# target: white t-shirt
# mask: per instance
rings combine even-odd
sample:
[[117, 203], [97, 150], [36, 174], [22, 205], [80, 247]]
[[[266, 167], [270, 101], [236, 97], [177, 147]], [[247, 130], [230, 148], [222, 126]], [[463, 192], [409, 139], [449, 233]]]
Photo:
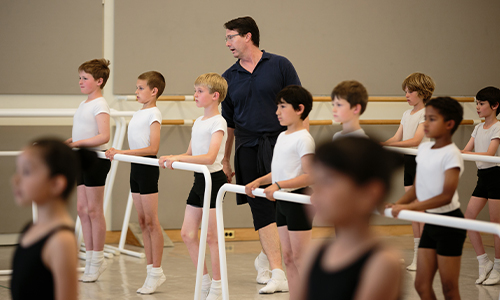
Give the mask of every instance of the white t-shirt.
[[333, 141], [339, 138], [344, 137], [349, 137], [347, 136], [356, 137], [368, 137], [364, 131], [364, 130], [360, 128], [360, 129], [347, 133], [342, 133], [342, 131], [339, 131], [334, 134], [332, 139]]
[[[404, 112], [400, 123], [403, 127], [403, 134], [402, 141], [404, 141], [413, 138], [419, 125], [425, 122], [425, 108], [416, 112], [412, 115], [411, 113], [412, 109], [410, 109]], [[423, 139], [422, 139], [421, 143], [428, 142], [431, 140], [424, 135]], [[416, 149], [418, 147], [411, 147]]]
[[[419, 145], [416, 160], [417, 164], [416, 177], [416, 193], [418, 201], [425, 201], [442, 193], [444, 185], [445, 171], [456, 167], [460, 168], [460, 177], [464, 169], [463, 159], [460, 151], [454, 143], [437, 149], [431, 148], [436, 142], [427, 142]], [[454, 192], [451, 203], [437, 208], [427, 210], [427, 212], [438, 213], [444, 213], [452, 211], [460, 207], [460, 205], [457, 191]]]
[[153, 107], [146, 109], [142, 109], [134, 113], [132, 118], [129, 123], [128, 128], [128, 140], [130, 150], [145, 148], [150, 146], [150, 126], [155, 122], [161, 124], [162, 120], [162, 115], [160, 111], [157, 107]]
[[211, 165], [207, 165], [208, 169], [212, 173], [222, 170], [222, 160], [224, 156], [226, 140], [227, 140], [227, 124], [224, 118], [219, 114], [203, 121], [203, 116], [196, 119], [192, 128], [191, 144], [192, 156], [207, 154], [209, 150], [212, 137], [212, 135], [218, 131], [223, 131], [223, 137], [215, 162]]
[[[474, 152], [487, 152], [491, 141], [494, 139], [500, 139], [500, 122], [497, 122], [487, 129], [484, 129], [484, 123], [478, 124], [474, 129], [471, 135], [474, 139]], [[493, 167], [500, 166], [500, 163], [493, 163], [481, 162], [477, 161], [476, 164], [478, 169], [484, 169]], [[495, 156], [500, 156], [500, 147], [496, 150]]]
[[[96, 120], [96, 116], [102, 113], [110, 114], [110, 110], [108, 105], [106, 101], [103, 97], [99, 97], [89, 102], [82, 101], [79, 106], [73, 118], [72, 137], [73, 142], [86, 139], [91, 138], [99, 134], [97, 121]], [[107, 143], [99, 146], [93, 147], [90, 149], [99, 150], [105, 150], [107, 147]]]
[[[303, 129], [289, 134], [282, 132], [278, 137], [274, 149], [271, 167], [272, 175], [272, 182], [287, 180], [297, 177], [304, 174], [301, 159], [305, 155], [315, 153], [315, 143], [313, 138], [307, 130]], [[282, 190], [286, 191], [292, 191], [299, 188], [290, 188]]]

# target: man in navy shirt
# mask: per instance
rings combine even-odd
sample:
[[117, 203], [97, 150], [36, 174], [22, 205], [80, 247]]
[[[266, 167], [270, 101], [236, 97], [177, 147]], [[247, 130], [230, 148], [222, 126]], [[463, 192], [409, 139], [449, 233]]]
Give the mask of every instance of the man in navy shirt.
[[[241, 17], [230, 21], [225, 24], [226, 32], [226, 45], [238, 61], [221, 75], [228, 81], [228, 93], [222, 104], [222, 115], [227, 122], [228, 134], [223, 162], [223, 169], [230, 183], [234, 174], [229, 161], [232, 152], [233, 140], [235, 140], [235, 160], [234, 164], [237, 184], [245, 185], [270, 172], [273, 149], [279, 133], [287, 128], [280, 125], [276, 115], [276, 104], [275, 99], [278, 92], [288, 85], [300, 85], [300, 81], [296, 72], [290, 61], [284, 57], [268, 53], [259, 49], [259, 30], [254, 20], [250, 17]], [[258, 272], [257, 282], [261, 284], [268, 284], [258, 292], [263, 293], [272, 293], [282, 291], [288, 291], [288, 284], [282, 268], [279, 238], [276, 225], [275, 203], [263, 198], [251, 198], [245, 195], [237, 194], [237, 204], [249, 203], [252, 212], [255, 230], [258, 230], [263, 252], [255, 259], [255, 266]]]

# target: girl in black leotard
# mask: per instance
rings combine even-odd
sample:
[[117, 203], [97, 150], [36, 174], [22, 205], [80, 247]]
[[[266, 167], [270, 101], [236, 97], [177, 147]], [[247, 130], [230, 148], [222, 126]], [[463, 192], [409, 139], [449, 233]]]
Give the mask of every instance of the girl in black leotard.
[[373, 300], [382, 299], [386, 300], [397, 299], [400, 295], [402, 271], [398, 254], [380, 243], [370, 231], [369, 222], [374, 210], [381, 204], [389, 189], [392, 171], [402, 165], [402, 157], [387, 151], [374, 141], [364, 138], [346, 137], [323, 145], [316, 149], [315, 161], [312, 174], [314, 182], [313, 194], [310, 199], [316, 209], [316, 218], [324, 224], [335, 226], [336, 236], [335, 241], [329, 241], [312, 250], [307, 259], [306, 276], [297, 298], [290, 299], [368, 299]]
[[72, 300], [77, 299], [77, 252], [76, 241], [73, 231], [73, 221], [67, 211], [67, 200], [75, 184], [75, 180], [80, 160], [78, 156], [83, 156], [97, 159], [93, 153], [80, 150], [77, 154], [61, 141], [49, 139], [44, 139], [37, 141], [22, 152], [17, 159], [17, 169], [12, 179], [13, 190], [17, 204], [23, 206], [30, 206], [34, 202], [38, 208], [38, 215], [36, 223], [27, 225], [24, 229], [17, 248], [14, 255], [11, 288], [12, 299], [57, 299]]

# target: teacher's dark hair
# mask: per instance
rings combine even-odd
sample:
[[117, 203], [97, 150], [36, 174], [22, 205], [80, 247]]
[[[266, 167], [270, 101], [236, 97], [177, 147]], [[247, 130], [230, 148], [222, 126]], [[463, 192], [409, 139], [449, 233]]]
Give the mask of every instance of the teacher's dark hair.
[[251, 34], [251, 39], [253, 43], [256, 47], [259, 47], [260, 37], [258, 26], [253, 18], [249, 16], [241, 17], [229, 21], [224, 24], [224, 29], [232, 30], [236, 31], [242, 36], [250, 32]]

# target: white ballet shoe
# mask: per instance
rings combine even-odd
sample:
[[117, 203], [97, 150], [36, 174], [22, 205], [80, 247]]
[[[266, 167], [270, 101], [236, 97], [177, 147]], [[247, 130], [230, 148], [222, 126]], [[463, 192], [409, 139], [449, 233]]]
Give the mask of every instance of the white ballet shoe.
[[206, 300], [210, 291], [211, 286], [212, 282], [211, 278], [210, 278], [209, 274], [205, 274], [204, 276], [203, 274], [201, 293], [201, 300]]
[[259, 258], [259, 256], [255, 259], [254, 264], [255, 268], [258, 273], [256, 279], [257, 283], [261, 284], [265, 284], [270, 280], [271, 272], [269, 269], [269, 265], [268, 261], [267, 264], [262, 262]]
[[91, 273], [86, 276], [85, 275], [81, 277], [84, 277], [82, 281], [86, 283], [93, 282], [95, 282], [104, 271], [107, 267], [107, 262], [103, 259], [98, 268], [97, 272], [95, 273]]
[[207, 300], [222, 300], [222, 291], [221, 284], [220, 280], [216, 283], [212, 282], [209, 293], [206, 299]]
[[166, 276], [163, 273], [159, 276], [155, 276], [154, 274], [150, 274], [147, 282], [145, 287], [141, 289], [141, 290], [140, 294], [145, 295], [151, 294], [155, 292], [157, 288], [163, 284], [166, 280]]
[[271, 279], [267, 282], [266, 286], [262, 288], [259, 290], [259, 294], [272, 294], [278, 292], [287, 292], [289, 291], [288, 282], [285, 274], [283, 270], [279, 269], [275, 269], [273, 270], [272, 271], [272, 275]]
[[138, 289], [137, 290], [136, 292], [140, 294], [142, 290], [142, 289], [146, 287], [146, 283], [147, 283], [149, 278], [149, 274], [148, 272], [147, 277], [142, 287]]
[[475, 283], [478, 284], [482, 284], [488, 277], [492, 271], [494, 265], [492, 261], [488, 261], [488, 262], [486, 265], [482, 266], [480, 264], [479, 269], [479, 277], [476, 281]]
[[495, 285], [499, 283], [500, 281], [500, 274], [494, 267], [491, 271], [489, 276], [487, 280], [483, 281], [482, 284], [487, 286], [491, 285]]
[[409, 271], [415, 271], [417, 270], [417, 266], [416, 261], [413, 261], [413, 262], [405, 268]]

